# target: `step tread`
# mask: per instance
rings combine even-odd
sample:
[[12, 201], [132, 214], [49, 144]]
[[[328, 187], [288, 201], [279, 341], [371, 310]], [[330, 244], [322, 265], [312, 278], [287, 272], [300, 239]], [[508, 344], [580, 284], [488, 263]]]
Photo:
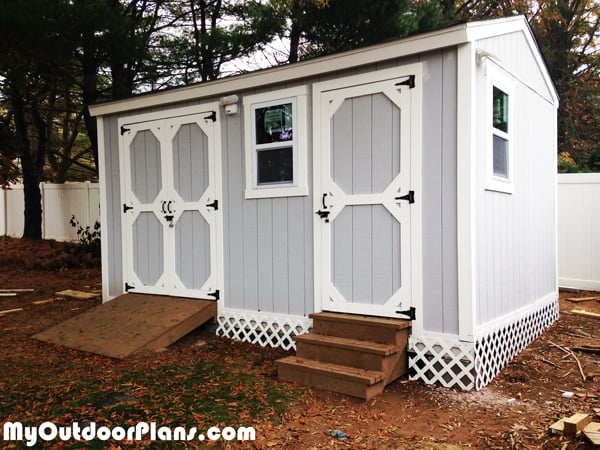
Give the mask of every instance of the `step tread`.
[[309, 317], [314, 320], [319, 320], [346, 323], [357, 323], [387, 328], [402, 329], [411, 327], [411, 320], [371, 316], [342, 313], [338, 313], [320, 312], [310, 314]]
[[367, 385], [373, 385], [383, 381], [384, 377], [382, 372], [362, 369], [330, 363], [307, 359], [294, 356], [290, 356], [276, 361], [277, 365], [289, 365], [294, 366], [299, 369], [317, 373], [324, 374]]
[[389, 356], [403, 350], [399, 346], [391, 344], [385, 344], [364, 340], [339, 337], [335, 336], [309, 333], [308, 334], [298, 335], [293, 338], [297, 342], [304, 342], [312, 344], [343, 349], [352, 350], [384, 356]]

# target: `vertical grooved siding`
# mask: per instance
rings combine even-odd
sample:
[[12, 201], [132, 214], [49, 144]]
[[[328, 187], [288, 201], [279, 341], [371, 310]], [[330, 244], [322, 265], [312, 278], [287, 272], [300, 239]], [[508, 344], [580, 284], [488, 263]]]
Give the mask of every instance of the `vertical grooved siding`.
[[[243, 114], [236, 116], [227, 116], [223, 125], [223, 165], [224, 221], [225, 305], [230, 308], [298, 315], [306, 315], [313, 312], [313, 301], [312, 222], [312, 196], [256, 199], [245, 199], [243, 123]], [[308, 143], [312, 136], [307, 135]], [[307, 167], [312, 167], [310, 160]]]
[[111, 297], [123, 293], [123, 274], [121, 222], [121, 217], [122, 205], [120, 187], [121, 165], [119, 149], [119, 131], [116, 116], [105, 117], [105, 123], [104, 128], [105, 134], [104, 138], [106, 147], [104, 164], [106, 174], [104, 181], [106, 187], [107, 197], [106, 201], [107, 209], [106, 213], [108, 230], [101, 230], [103, 239], [110, 237], [108, 244], [108, 253], [109, 262], [106, 267], [108, 267], [108, 278], [109, 282], [108, 293]]
[[[502, 59], [508, 73], [514, 83], [514, 90], [509, 100], [514, 115], [511, 138], [514, 177], [512, 194], [486, 190], [486, 148], [489, 128], [484, 121], [491, 116], [486, 109], [487, 102], [478, 103], [479, 122], [477, 140], [482, 151], [478, 153], [479, 181], [477, 188], [477, 287], [476, 322], [480, 326], [551, 295], [556, 290], [555, 205], [556, 176], [555, 109], [550, 100], [546, 85], [542, 81], [536, 67], [532, 65], [532, 57], [529, 50], [521, 41], [520, 32], [481, 41], [479, 46], [495, 53]], [[483, 73], [479, 81], [479, 93], [484, 93], [487, 81]]]
[[423, 239], [423, 325], [426, 331], [458, 334], [457, 236], [456, 195], [456, 136], [457, 54], [453, 49], [427, 54], [423, 59], [425, 66], [423, 97], [423, 179], [422, 183]]
[[[310, 85], [314, 82], [417, 62], [424, 63], [423, 114], [423, 193], [416, 192], [417, 200], [422, 202], [423, 216], [423, 264], [424, 308], [416, 314], [423, 314], [426, 331], [456, 333], [458, 329], [456, 238], [456, 50], [451, 48], [362, 68], [324, 75], [307, 81], [309, 87], [308, 102], [307, 157], [309, 196], [267, 199], [244, 199], [245, 182], [244, 121], [243, 111], [237, 115], [226, 116], [220, 110], [219, 119], [222, 146], [223, 194], [222, 203], [223, 213], [224, 277], [223, 296], [226, 308], [300, 315], [306, 315], [314, 311], [313, 242], [313, 201], [312, 182], [313, 153], [320, 150], [312, 148], [312, 111]], [[121, 244], [121, 205], [119, 177], [119, 134], [116, 117], [107, 117], [105, 125], [108, 207], [107, 214], [111, 239], [109, 261], [110, 295], [119, 295], [123, 289]], [[369, 176], [361, 181], [368, 185], [367, 191], [383, 182], [400, 162], [395, 160], [388, 162], [374, 161]], [[401, 281], [397, 272], [390, 286], [398, 286]], [[393, 117], [381, 117], [381, 121], [400, 120]], [[369, 136], [375, 145], [381, 136]], [[400, 141], [397, 134], [385, 138]], [[373, 279], [380, 279], [384, 274], [373, 274]], [[400, 262], [392, 261], [394, 268]], [[239, 95], [258, 93], [251, 91]], [[188, 101], [183, 106], [194, 104]], [[398, 234], [398, 229], [389, 231]], [[153, 108], [157, 111], [167, 108]]]

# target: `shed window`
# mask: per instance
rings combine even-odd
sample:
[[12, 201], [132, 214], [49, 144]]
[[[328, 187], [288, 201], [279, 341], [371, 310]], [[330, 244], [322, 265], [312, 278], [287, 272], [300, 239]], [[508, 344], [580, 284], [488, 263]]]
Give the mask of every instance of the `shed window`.
[[508, 162], [509, 158], [508, 121], [508, 94], [495, 86], [493, 88], [493, 147], [492, 170], [494, 176], [509, 179], [509, 166]]
[[512, 136], [512, 123], [511, 119], [514, 99], [512, 95], [512, 82], [506, 73], [499, 68], [488, 67], [488, 115], [487, 115], [489, 135], [487, 166], [487, 178], [486, 189], [508, 193], [513, 193], [514, 167], [514, 160]]
[[246, 198], [277, 197], [284, 196], [307, 195], [305, 152], [306, 93], [304, 89], [296, 90], [300, 94], [285, 98], [285, 94], [295, 93], [293, 89], [249, 96], [244, 99], [245, 111], [249, 120], [245, 123], [246, 133]]
[[294, 102], [279, 104], [270, 106], [254, 108], [255, 136], [254, 142], [256, 153], [256, 179], [259, 186], [273, 183], [284, 184], [294, 183], [294, 141], [293, 136]]

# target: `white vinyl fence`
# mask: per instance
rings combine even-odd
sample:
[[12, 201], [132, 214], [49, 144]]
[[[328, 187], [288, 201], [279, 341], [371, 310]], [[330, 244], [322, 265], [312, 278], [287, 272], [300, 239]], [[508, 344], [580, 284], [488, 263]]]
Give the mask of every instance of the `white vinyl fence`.
[[600, 291], [600, 173], [592, 174], [558, 174], [558, 244], [559, 286], [564, 287]]
[[[70, 220], [73, 214], [82, 226], [93, 226], [95, 222], [100, 220], [99, 203], [99, 187], [97, 183], [84, 182], [84, 183], [55, 184], [41, 183], [40, 187], [42, 195], [42, 238], [47, 239], [52, 239], [60, 241], [68, 241], [77, 239], [76, 229], [70, 225]], [[24, 222], [24, 194], [22, 185], [11, 185], [9, 189], [0, 189], [0, 236], [21, 237], [23, 232]]]

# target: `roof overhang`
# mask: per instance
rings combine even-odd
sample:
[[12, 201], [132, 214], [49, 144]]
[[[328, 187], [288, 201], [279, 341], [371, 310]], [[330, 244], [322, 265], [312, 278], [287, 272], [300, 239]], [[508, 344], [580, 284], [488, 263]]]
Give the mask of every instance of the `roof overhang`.
[[360, 67], [427, 52], [468, 43], [476, 40], [517, 31], [524, 31], [529, 43], [533, 46], [537, 61], [552, 92], [556, 92], [526, 19], [522, 16], [485, 21], [464, 23], [447, 28], [404, 38], [350, 51], [290, 64], [197, 84], [169, 89], [90, 106], [91, 115], [100, 116], [153, 107], [159, 107], [192, 100], [198, 100], [230, 94], [284, 82], [288, 83], [354, 67]]

